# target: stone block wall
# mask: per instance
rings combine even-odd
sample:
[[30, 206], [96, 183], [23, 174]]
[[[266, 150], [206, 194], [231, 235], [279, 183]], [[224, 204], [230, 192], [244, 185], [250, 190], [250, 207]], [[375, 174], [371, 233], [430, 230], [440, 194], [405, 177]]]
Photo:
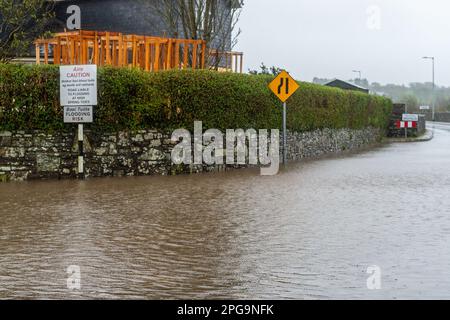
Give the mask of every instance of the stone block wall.
[[175, 144], [171, 140], [171, 135], [166, 133], [162, 133], [156, 130], [143, 130], [135, 132], [121, 132], [102, 135], [91, 132], [87, 132], [85, 139], [87, 141], [86, 150], [86, 172], [88, 176], [129, 176], [150, 175], [154, 174], [163, 175], [168, 175], [171, 171], [172, 167], [171, 162], [171, 152]]
[[384, 133], [381, 129], [369, 128], [359, 130], [345, 129], [326, 129], [300, 133], [293, 132], [289, 132], [287, 141], [288, 151], [288, 160], [292, 161], [296, 161], [307, 158], [315, 158], [329, 154], [338, 154], [347, 151], [355, 150], [378, 143], [384, 135]]
[[442, 113], [437, 113], [435, 114], [435, 118], [436, 122], [450, 122], [450, 112], [444, 112]]
[[[166, 133], [156, 130], [142, 130], [134, 132], [123, 131], [114, 133], [101, 133], [89, 131], [85, 131], [85, 169], [87, 177], [122, 176], [165, 175], [218, 171], [237, 167], [224, 165], [210, 166], [203, 165], [195, 166], [178, 166], [171, 163], [171, 153], [176, 143], [172, 142], [170, 133]], [[19, 131], [15, 132], [0, 132], [0, 181], [16, 181], [38, 179], [68, 179], [77, 177], [77, 166], [78, 144], [75, 132], [69, 132], [50, 134], [35, 131], [31, 132]], [[340, 129], [327, 129], [301, 133], [289, 132], [288, 137], [288, 152], [290, 161], [296, 161], [301, 159], [318, 157], [327, 154], [353, 150], [376, 143], [382, 138], [383, 133], [381, 129], [367, 128], [362, 130]]]
[[[170, 153], [173, 145], [168, 134], [164, 134], [154, 130], [145, 130], [136, 132], [122, 132], [106, 134], [101, 134], [89, 131], [85, 132], [85, 165], [86, 175], [94, 177], [109, 176], [127, 176], [157, 174], [168, 174], [171, 168], [170, 161]], [[77, 177], [77, 171], [78, 141], [75, 133], [48, 134], [37, 132], [1, 132], [0, 137], [0, 175], [8, 176], [8, 180], [19, 180], [56, 178], [60, 179]]]
[[[436, 112], [435, 115], [435, 121], [438, 122], [450, 122], [450, 112]], [[426, 118], [426, 121], [432, 121], [432, 111], [422, 111], [422, 115], [423, 113]]]
[[29, 132], [19, 131], [17, 132], [0, 132], [0, 176], [4, 176], [3, 180], [7, 179], [12, 180], [23, 180], [37, 178], [60, 178], [64, 176], [70, 176], [76, 166], [77, 159], [73, 156], [72, 147], [74, 139], [74, 135], [64, 134], [58, 134], [52, 135], [36, 132]]

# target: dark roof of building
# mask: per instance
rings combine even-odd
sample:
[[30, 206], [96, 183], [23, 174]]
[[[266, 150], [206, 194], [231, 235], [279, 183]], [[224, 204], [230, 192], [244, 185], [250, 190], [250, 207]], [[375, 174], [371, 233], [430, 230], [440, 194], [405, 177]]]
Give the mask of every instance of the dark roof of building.
[[369, 89], [356, 84], [348, 81], [346, 81], [339, 79], [336, 78], [324, 84], [326, 86], [328, 86], [334, 83], [339, 82], [343, 83], [349, 86], [354, 87], [358, 89], [365, 90], [369, 90]]

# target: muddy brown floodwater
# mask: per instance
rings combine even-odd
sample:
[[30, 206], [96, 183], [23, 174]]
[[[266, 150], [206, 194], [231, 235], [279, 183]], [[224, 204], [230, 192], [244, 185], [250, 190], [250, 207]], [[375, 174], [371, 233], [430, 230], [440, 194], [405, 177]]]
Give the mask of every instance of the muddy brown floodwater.
[[[0, 298], [78, 298], [122, 298], [126, 299], [199, 298], [300, 299], [375, 298], [450, 298], [450, 125], [436, 125], [436, 136], [432, 142], [412, 144], [393, 144], [355, 155], [296, 164], [274, 177], [260, 177], [258, 171], [246, 170], [226, 173], [191, 176], [105, 179], [0, 184]], [[72, 291], [67, 288], [67, 268], [73, 264], [81, 268], [81, 291]], [[367, 290], [368, 266], [380, 266], [382, 285], [381, 290]]]

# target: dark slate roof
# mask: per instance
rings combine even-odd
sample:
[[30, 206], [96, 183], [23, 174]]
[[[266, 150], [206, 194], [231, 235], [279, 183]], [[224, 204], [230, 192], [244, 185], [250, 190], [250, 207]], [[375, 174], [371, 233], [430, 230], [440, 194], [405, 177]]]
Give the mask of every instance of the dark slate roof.
[[350, 86], [363, 90], [370, 90], [367, 88], [363, 87], [351, 82], [346, 81], [339, 79], [336, 78], [324, 84], [326, 86], [333, 84], [335, 82], [339, 82], [344, 83]]

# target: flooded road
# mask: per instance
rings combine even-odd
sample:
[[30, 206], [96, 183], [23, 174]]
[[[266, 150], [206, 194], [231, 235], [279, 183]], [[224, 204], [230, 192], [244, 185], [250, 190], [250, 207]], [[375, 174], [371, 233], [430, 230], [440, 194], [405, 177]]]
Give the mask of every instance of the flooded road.
[[[371, 151], [344, 157], [295, 164], [275, 177], [260, 177], [257, 171], [247, 170], [218, 174], [190, 176], [105, 179], [0, 184], [0, 298], [68, 298], [92, 298], [157, 299], [168, 298], [199, 299], [233, 298], [257, 299], [418, 298], [450, 298], [450, 125], [436, 125], [435, 139], [427, 143], [391, 144]], [[73, 264], [81, 268], [81, 291], [72, 291], [67, 288], [67, 268]], [[370, 265], [381, 269], [382, 290], [368, 290], [366, 282]]]

